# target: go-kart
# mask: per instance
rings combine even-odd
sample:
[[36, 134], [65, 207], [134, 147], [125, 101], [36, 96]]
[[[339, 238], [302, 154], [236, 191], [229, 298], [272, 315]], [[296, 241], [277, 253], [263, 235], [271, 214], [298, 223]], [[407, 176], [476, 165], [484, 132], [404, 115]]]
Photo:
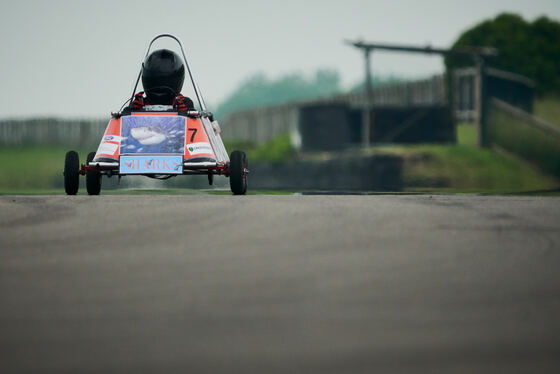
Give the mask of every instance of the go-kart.
[[181, 41], [173, 35], [163, 34], [157, 36], [150, 42], [146, 53], [147, 57], [154, 42], [159, 38], [166, 37], [173, 39], [179, 44], [186, 67], [201, 110], [178, 111], [169, 106], [154, 105], [136, 112], [129, 107], [123, 110], [127, 103], [132, 102], [142, 73], [141, 68], [131, 97], [117, 113], [113, 113], [96, 152], [89, 153], [85, 164], [80, 164], [78, 152], [67, 151], [64, 169], [64, 182], [65, 190], [68, 195], [74, 195], [78, 192], [80, 175], [85, 175], [88, 195], [100, 195], [102, 176], [112, 176], [141, 175], [156, 179], [166, 179], [180, 175], [207, 175], [209, 184], [213, 184], [214, 175], [222, 175], [229, 177], [232, 194], [243, 195], [247, 192], [248, 162], [245, 153], [237, 150], [228, 155], [221, 138], [219, 124], [213, 118], [212, 113], [207, 111], [205, 103], [190, 69]]

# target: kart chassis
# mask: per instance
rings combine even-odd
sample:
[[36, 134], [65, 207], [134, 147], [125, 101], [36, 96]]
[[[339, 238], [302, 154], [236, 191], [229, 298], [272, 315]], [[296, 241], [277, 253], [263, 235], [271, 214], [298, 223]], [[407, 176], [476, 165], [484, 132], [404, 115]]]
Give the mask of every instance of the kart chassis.
[[[190, 162], [184, 159], [181, 173], [168, 174], [156, 173], [120, 173], [120, 166], [121, 158], [109, 160], [94, 160], [92, 156], [93, 152], [89, 155], [86, 164], [80, 164], [76, 152], [72, 151], [67, 153], [64, 172], [65, 180], [65, 188], [68, 195], [76, 194], [78, 189], [78, 175], [86, 176], [86, 184], [88, 188], [88, 194], [92, 195], [99, 194], [102, 174], [108, 177], [116, 176], [120, 177], [128, 175], [141, 175], [156, 179], [166, 179], [180, 175], [207, 175], [209, 184], [213, 184], [213, 175], [223, 175], [230, 178], [231, 191], [237, 195], [246, 193], [248, 172], [246, 155], [240, 151], [234, 151], [231, 155], [231, 161], [226, 151], [218, 131], [215, 132], [212, 113], [208, 112], [201, 92], [195, 80], [182, 44], [178, 38], [170, 34], [161, 34], [152, 39], [147, 48], [144, 59], [148, 56], [153, 43], [160, 38], [167, 37], [176, 41], [179, 45], [200, 109], [183, 112], [173, 111], [172, 115], [190, 118], [199, 119], [215, 154], [216, 158], [215, 162]], [[133, 89], [131, 97], [123, 106], [118, 113], [112, 113], [113, 119], [118, 119], [127, 114], [134, 115], [134, 112], [124, 114], [123, 109], [128, 102], [132, 102], [142, 74], [142, 65]], [[151, 115], [146, 110], [145, 115]]]

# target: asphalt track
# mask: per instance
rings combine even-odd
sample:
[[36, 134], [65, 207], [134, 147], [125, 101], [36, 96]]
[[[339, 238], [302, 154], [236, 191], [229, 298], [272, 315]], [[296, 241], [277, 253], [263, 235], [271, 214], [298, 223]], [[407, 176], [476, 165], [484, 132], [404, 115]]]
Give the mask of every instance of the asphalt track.
[[449, 373], [560, 373], [560, 197], [409, 196], [195, 196], [130, 195], [124, 196], [0, 196], [0, 373]]

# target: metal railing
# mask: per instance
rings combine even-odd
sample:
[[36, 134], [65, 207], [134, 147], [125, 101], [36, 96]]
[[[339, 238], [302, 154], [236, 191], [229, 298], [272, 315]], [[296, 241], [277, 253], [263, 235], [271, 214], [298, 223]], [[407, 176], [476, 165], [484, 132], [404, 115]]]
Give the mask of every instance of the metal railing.
[[489, 145], [496, 145], [538, 166], [544, 171], [560, 177], [560, 130], [536, 117], [496, 98], [492, 98], [490, 101], [487, 125], [487, 137]]

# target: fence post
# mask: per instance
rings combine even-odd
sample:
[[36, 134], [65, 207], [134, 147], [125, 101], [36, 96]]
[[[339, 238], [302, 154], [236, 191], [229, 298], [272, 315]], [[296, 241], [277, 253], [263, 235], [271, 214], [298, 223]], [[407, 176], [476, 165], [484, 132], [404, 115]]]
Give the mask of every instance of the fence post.
[[488, 147], [487, 136], [487, 128], [488, 106], [488, 99], [487, 84], [486, 69], [483, 57], [477, 56], [476, 59], [477, 72], [479, 77], [479, 103], [478, 126], [478, 143], [479, 147]]
[[370, 130], [372, 125], [373, 119], [372, 106], [373, 108], [373, 94], [372, 87], [371, 70], [370, 55], [372, 51], [368, 48], [364, 48], [365, 60], [365, 71], [366, 75], [365, 88], [365, 101], [362, 123], [361, 135], [362, 139], [362, 147], [369, 147], [370, 143]]

